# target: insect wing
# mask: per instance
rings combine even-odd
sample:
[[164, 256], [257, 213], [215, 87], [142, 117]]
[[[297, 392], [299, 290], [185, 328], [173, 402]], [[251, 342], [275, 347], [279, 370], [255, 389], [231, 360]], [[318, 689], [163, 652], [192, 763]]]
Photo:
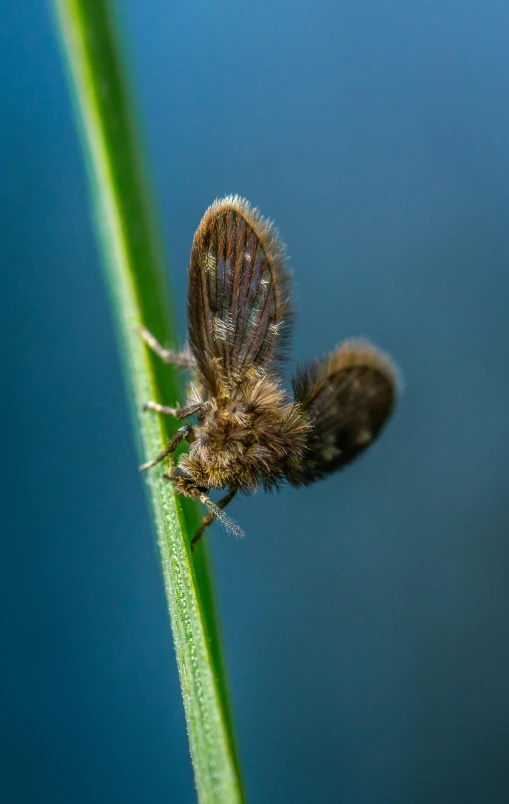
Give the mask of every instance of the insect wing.
[[272, 365], [283, 357], [288, 334], [291, 314], [288, 289], [288, 277], [284, 263], [284, 249], [271, 225], [243, 200], [235, 195], [216, 202], [207, 210], [194, 238], [189, 269], [188, 314], [189, 341], [201, 375], [210, 392], [216, 394], [239, 385], [246, 378], [260, 376]]
[[298, 369], [292, 381], [296, 401], [300, 402], [311, 423], [311, 430], [308, 440], [308, 448], [301, 463], [289, 470], [288, 478], [293, 485], [309, 484], [349, 463], [373, 442], [390, 415], [396, 398], [396, 372], [389, 360], [366, 341], [347, 341], [328, 356]]

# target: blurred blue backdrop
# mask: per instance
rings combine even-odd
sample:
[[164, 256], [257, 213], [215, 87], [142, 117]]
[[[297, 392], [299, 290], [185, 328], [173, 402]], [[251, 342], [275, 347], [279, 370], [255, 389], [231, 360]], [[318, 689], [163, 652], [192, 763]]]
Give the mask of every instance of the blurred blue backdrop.
[[[249, 802], [450, 803], [509, 802], [509, 511], [508, 488], [509, 328], [509, 8], [506, 2], [468, 0], [291, 2], [275, 0], [172, 3], [161, 0], [126, 0], [120, 7], [183, 336], [187, 262], [193, 231], [206, 207], [218, 194], [241, 193], [275, 219], [289, 250], [300, 304], [292, 354], [299, 360], [327, 350], [347, 335], [367, 335], [396, 357], [407, 386], [397, 414], [376, 446], [355, 466], [309, 489], [235, 502], [231, 511], [249, 535], [241, 544], [216, 526], [210, 531], [241, 758]], [[0, 745], [0, 800], [6, 804], [194, 801], [194, 794], [178, 683], [153, 535], [142, 489], [112, 326], [90, 215], [85, 177], [49, 6], [29, 0], [2, 4], [0, 110], [2, 298], [3, 548], [0, 595], [3, 629]]]

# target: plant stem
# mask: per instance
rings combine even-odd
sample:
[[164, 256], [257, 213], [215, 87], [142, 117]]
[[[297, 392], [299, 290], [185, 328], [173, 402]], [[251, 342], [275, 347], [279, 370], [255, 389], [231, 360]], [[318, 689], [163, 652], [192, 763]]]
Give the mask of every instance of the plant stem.
[[[144, 401], [152, 399], [172, 404], [181, 398], [177, 375], [149, 352], [135, 331], [142, 324], [162, 342], [174, 343], [174, 332], [170, 328], [161, 252], [150, 208], [112, 12], [109, 0], [53, 0], [70, 79], [71, 93], [75, 105], [86, 159], [97, 223], [139, 449], [143, 462], [159, 453], [173, 430], [162, 417], [141, 412]], [[161, 464], [146, 476], [155, 526], [180, 679], [192, 761], [199, 802], [241, 803], [243, 799], [206, 547], [202, 542], [191, 556], [187, 528], [192, 532], [197, 524], [197, 510], [186, 501], [184, 507], [163, 477], [165, 469]]]

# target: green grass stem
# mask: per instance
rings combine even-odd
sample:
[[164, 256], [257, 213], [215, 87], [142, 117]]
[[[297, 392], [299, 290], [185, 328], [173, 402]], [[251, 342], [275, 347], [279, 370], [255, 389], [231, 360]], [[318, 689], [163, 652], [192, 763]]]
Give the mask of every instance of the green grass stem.
[[[159, 453], [175, 427], [170, 418], [141, 412], [143, 403], [149, 399], [171, 403], [182, 398], [178, 375], [149, 352], [135, 331], [142, 324], [162, 342], [174, 344], [175, 329], [171, 325], [161, 252], [148, 196], [119, 44], [119, 38], [109, 0], [53, 0], [88, 170], [94, 210], [118, 336], [141, 462]], [[243, 800], [205, 539], [192, 555], [187, 534], [195, 529], [198, 515], [194, 505], [182, 505], [169, 484], [162, 479], [166, 467], [159, 465], [146, 478], [156, 532], [181, 686], [192, 762], [199, 801], [232, 804]]]

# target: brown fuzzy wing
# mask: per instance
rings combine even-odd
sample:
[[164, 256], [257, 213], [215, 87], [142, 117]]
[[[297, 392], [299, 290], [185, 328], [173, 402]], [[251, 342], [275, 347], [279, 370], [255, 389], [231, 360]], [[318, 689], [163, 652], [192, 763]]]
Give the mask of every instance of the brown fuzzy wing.
[[349, 463], [374, 441], [392, 411], [396, 396], [396, 372], [389, 360], [366, 341], [347, 341], [328, 356], [298, 369], [292, 381], [296, 401], [300, 402], [311, 423], [311, 429], [308, 439], [308, 448], [299, 464], [290, 466], [287, 475], [293, 485], [309, 484]]
[[235, 195], [216, 202], [207, 210], [194, 238], [189, 269], [188, 312], [189, 342], [203, 380], [210, 393], [230, 392], [247, 377], [261, 376], [278, 360], [283, 358], [291, 315], [288, 288], [288, 277], [284, 263], [284, 249], [271, 225], [243, 200]]

